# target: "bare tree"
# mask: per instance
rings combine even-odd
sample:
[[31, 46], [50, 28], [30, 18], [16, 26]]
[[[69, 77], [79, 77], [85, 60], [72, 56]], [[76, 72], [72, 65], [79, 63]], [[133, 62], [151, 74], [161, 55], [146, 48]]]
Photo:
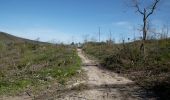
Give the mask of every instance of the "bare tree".
[[153, 14], [156, 9], [157, 6], [160, 0], [153, 0], [152, 4], [150, 6], [146, 7], [143, 7], [142, 9], [140, 2], [142, 0], [132, 0], [133, 6], [134, 7], [135, 7], [138, 13], [142, 15], [143, 19], [143, 26], [142, 24], [143, 28], [142, 30], [143, 32], [142, 43], [140, 47], [140, 51], [141, 50], [143, 55], [145, 55], [145, 42], [148, 31], [148, 21], [149, 17]]
[[89, 40], [89, 34], [85, 34], [84, 36], [83, 34], [84, 43], [87, 43]]
[[162, 30], [161, 37], [159, 38], [163, 39], [167, 39], [168, 38], [168, 34], [169, 28], [168, 30], [168, 25], [164, 25], [162, 26]]
[[113, 43], [112, 34], [111, 30], [109, 30], [109, 36], [107, 42], [108, 45], [111, 45]]
[[92, 36], [90, 39], [91, 42], [97, 42], [97, 40], [95, 36]]
[[99, 41], [100, 43], [100, 38], [101, 32], [101, 28], [99, 26]]

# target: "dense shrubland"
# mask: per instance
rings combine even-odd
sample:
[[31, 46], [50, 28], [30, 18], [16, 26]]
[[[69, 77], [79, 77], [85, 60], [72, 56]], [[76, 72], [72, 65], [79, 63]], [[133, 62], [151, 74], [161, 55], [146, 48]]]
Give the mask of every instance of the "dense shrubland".
[[145, 43], [145, 48], [146, 46], [145, 53], [145, 60], [143, 57], [139, 48], [140, 48], [141, 41], [137, 41], [129, 43], [115, 44], [99, 43], [89, 42], [85, 44], [84, 43], [83, 49], [85, 53], [89, 55], [97, 58], [102, 66], [113, 71], [121, 74], [126, 75], [136, 82], [138, 84], [144, 88], [148, 90], [153, 90], [156, 94], [157, 95], [161, 97], [161, 99], [165, 99], [170, 98], [169, 96], [170, 92], [170, 39], [165, 39], [161, 40], [147, 40]]

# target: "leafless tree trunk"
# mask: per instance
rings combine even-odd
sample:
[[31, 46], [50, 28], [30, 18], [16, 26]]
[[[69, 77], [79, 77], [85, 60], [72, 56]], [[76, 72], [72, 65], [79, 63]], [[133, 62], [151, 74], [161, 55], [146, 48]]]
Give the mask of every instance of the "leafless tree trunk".
[[85, 34], [84, 36], [83, 34], [84, 43], [87, 43], [89, 39], [89, 34]]
[[100, 30], [100, 26], [99, 29], [99, 44], [100, 42], [100, 33], [101, 35]]
[[132, 3], [135, 5], [133, 5], [137, 10], [137, 12], [141, 14], [143, 17], [143, 30], [142, 28], [143, 34], [142, 43], [140, 47], [140, 49], [143, 55], [145, 56], [145, 42], [148, 31], [148, 25], [147, 27], [148, 19], [153, 13], [156, 9], [157, 5], [158, 4], [160, 0], [153, 0], [152, 6], [151, 4], [150, 7], [146, 7], [142, 8], [144, 9], [140, 8], [140, 2], [139, 1], [141, 0], [132, 0]]
[[[101, 30], [100, 26], [99, 29], [99, 44], [100, 42]], [[100, 56], [101, 50], [101, 44], [98, 45], [100, 45], [99, 54]]]

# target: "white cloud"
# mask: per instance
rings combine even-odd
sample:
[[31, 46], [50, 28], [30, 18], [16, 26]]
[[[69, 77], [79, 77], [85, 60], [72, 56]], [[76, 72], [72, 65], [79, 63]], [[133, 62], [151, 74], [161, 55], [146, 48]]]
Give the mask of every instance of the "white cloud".
[[114, 21], [113, 26], [118, 27], [124, 29], [128, 29], [129, 30], [133, 29], [133, 27], [132, 23], [131, 23], [127, 21], [118, 21], [120, 22], [115, 22]]
[[116, 22], [115, 25], [122, 26], [129, 25], [130, 23], [126, 21], [119, 21], [121, 22]]

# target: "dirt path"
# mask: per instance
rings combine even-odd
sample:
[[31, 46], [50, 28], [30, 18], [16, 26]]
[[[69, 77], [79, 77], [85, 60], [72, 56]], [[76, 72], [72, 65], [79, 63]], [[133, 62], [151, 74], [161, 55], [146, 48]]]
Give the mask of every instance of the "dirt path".
[[[72, 85], [68, 86], [64, 90], [50, 89], [51, 90], [47, 92], [36, 97], [33, 98], [36, 100], [146, 100], [151, 99], [146, 97], [146, 92], [144, 91], [134, 84], [134, 82], [124, 77], [122, 77], [117, 74], [107, 70], [105, 70], [97, 66], [96, 65], [94, 61], [90, 60], [86, 57], [84, 55], [81, 50], [82, 49], [78, 49], [78, 54], [82, 60], [83, 64], [82, 70], [83, 69], [87, 75], [87, 80], [79, 81]], [[24, 97], [16, 99], [14, 97], [13, 99], [11, 98], [10, 100], [22, 100], [23, 98]], [[31, 100], [31, 98], [24, 98], [27, 100]]]
[[144, 91], [143, 91], [138, 87], [134, 84], [134, 82], [124, 77], [122, 77], [114, 73], [107, 70], [104, 70], [96, 66], [95, 67], [95, 63], [84, 56], [81, 50], [82, 49], [78, 49], [78, 54], [82, 60], [84, 65], [83, 68], [87, 74], [88, 78], [86, 82], [84, 84], [86, 87], [82, 89], [80, 90], [82, 91], [72, 90], [67, 92], [60, 96], [57, 100], [141, 100], [146, 99], [144, 95]]

